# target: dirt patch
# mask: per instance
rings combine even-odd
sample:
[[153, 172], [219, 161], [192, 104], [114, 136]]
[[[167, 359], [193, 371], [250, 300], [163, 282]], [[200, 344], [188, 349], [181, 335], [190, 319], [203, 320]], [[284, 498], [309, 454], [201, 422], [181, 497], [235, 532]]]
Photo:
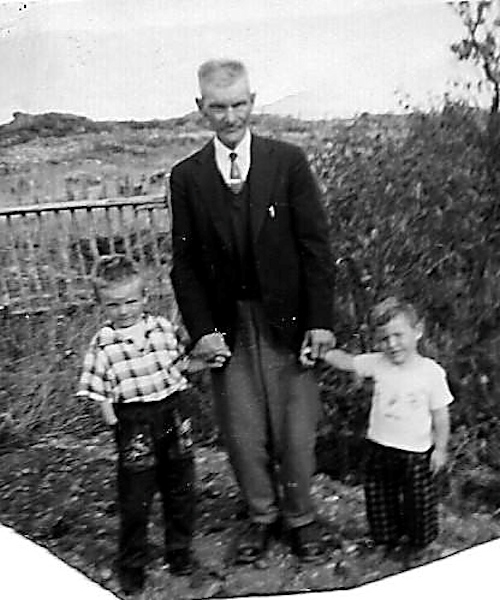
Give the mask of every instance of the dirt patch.
[[[435, 544], [412, 562], [402, 555], [386, 555], [369, 545], [361, 486], [345, 485], [320, 474], [315, 476], [313, 490], [319, 518], [322, 523], [327, 551], [322, 564], [302, 565], [290, 554], [288, 545], [280, 541], [275, 542], [265, 559], [255, 566], [236, 566], [230, 562], [233, 539], [242, 526], [242, 504], [224, 452], [212, 447], [198, 447], [196, 455], [198, 479], [198, 514], [195, 550], [204, 567], [203, 572], [190, 579], [172, 577], [162, 566], [162, 532], [159, 502], [155, 502], [150, 532], [151, 554], [147, 586], [141, 598], [153, 600], [164, 598], [188, 599], [344, 589], [384, 577], [500, 536], [500, 522], [486, 511], [460, 515], [445, 503], [442, 507], [442, 533]], [[113, 571], [118, 523], [115, 496], [115, 452], [110, 434], [106, 431], [95, 435], [83, 443], [74, 436], [44, 437], [31, 446], [4, 451], [0, 464], [0, 509], [3, 523], [49, 549], [66, 562], [117, 594], [121, 594]]]

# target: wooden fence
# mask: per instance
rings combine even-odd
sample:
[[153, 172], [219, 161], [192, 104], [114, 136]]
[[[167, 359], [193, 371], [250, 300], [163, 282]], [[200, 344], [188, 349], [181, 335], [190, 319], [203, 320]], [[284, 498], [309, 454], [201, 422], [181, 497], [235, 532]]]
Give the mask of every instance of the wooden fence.
[[89, 277], [94, 262], [101, 255], [121, 251], [140, 262], [152, 296], [172, 296], [169, 277], [171, 216], [168, 203], [163, 196], [141, 196], [85, 200], [0, 208], [0, 307], [8, 314], [31, 314], [59, 310], [93, 301]]

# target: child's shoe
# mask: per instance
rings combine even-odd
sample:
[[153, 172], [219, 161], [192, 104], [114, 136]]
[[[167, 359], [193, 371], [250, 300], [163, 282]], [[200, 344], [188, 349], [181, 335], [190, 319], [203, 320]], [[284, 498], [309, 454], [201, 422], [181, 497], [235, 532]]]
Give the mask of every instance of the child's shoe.
[[145, 582], [145, 575], [143, 567], [131, 567], [119, 570], [119, 580], [121, 588], [124, 594], [131, 595], [141, 592], [144, 588]]
[[170, 574], [177, 576], [189, 576], [200, 566], [189, 549], [179, 549], [171, 552], [167, 552], [165, 556], [165, 561], [169, 566]]

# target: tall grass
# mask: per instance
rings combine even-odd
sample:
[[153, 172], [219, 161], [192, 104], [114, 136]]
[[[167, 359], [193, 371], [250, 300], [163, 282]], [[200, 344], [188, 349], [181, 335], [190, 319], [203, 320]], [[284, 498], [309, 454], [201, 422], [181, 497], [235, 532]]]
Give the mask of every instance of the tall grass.
[[[94, 402], [76, 397], [76, 393], [84, 355], [91, 339], [103, 322], [103, 314], [96, 302], [87, 302], [63, 312], [52, 312], [32, 315], [4, 316], [0, 341], [0, 372], [3, 376], [0, 391], [0, 446], [32, 441], [42, 435], [71, 434], [83, 439], [91, 433], [102, 429], [99, 411]], [[206, 373], [193, 376], [191, 390], [186, 393], [183, 400], [187, 403], [194, 420], [195, 435], [200, 440], [207, 440], [217, 434], [212, 418], [211, 397], [209, 381]], [[172, 294], [152, 295], [148, 300], [147, 310], [167, 317], [180, 326], [180, 337], [186, 339]]]
[[93, 305], [83, 306], [71, 314], [49, 314], [3, 318], [2, 339], [0, 346], [0, 370], [2, 374], [2, 394], [0, 398], [0, 410], [2, 422], [0, 426], [0, 442], [27, 440], [33, 435], [41, 435], [50, 432], [72, 431], [78, 433], [91, 414], [90, 406], [75, 397], [75, 393], [84, 350], [94, 332], [99, 321], [98, 311]]

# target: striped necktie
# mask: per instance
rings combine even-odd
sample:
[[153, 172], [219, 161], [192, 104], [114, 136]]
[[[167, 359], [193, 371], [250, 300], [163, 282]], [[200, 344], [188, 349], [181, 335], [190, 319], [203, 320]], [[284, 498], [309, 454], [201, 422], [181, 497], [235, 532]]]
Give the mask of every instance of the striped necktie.
[[238, 155], [234, 152], [230, 152], [229, 156], [231, 163], [230, 173], [229, 186], [232, 192], [236, 194], [240, 193], [243, 186], [243, 182], [240, 170], [236, 161]]

